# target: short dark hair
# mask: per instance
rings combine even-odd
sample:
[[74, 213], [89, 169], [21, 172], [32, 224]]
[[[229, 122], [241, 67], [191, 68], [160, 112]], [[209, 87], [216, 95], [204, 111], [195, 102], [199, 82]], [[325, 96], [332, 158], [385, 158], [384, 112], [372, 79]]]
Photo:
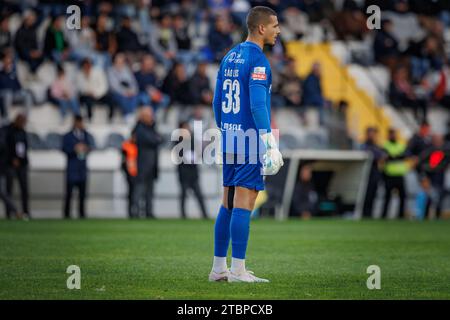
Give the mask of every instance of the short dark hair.
[[269, 7], [261, 6], [255, 6], [248, 13], [246, 21], [249, 32], [252, 32], [256, 30], [260, 24], [265, 24], [269, 22], [270, 15], [271, 16], [277, 16], [276, 12], [270, 8]]
[[83, 122], [83, 117], [81, 115], [77, 114], [74, 116], [74, 122]]

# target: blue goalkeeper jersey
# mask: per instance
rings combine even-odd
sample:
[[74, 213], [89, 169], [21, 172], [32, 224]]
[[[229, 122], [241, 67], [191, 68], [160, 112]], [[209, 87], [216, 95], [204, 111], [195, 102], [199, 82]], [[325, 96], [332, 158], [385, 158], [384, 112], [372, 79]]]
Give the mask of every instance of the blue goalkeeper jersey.
[[[222, 132], [222, 152], [245, 154], [262, 152], [258, 129], [270, 131], [270, 123], [271, 71], [269, 62], [262, 50], [258, 45], [252, 42], [247, 41], [237, 45], [229, 51], [222, 61], [218, 72], [213, 104], [216, 123]], [[251, 128], [256, 135], [257, 141], [253, 139], [255, 135], [250, 138], [247, 134], [251, 135]]]

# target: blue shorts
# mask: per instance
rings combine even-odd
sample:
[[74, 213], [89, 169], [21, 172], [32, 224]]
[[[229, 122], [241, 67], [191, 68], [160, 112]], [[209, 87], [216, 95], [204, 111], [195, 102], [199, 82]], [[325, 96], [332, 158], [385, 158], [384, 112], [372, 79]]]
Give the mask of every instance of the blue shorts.
[[235, 186], [244, 187], [253, 190], [257, 190], [259, 191], [264, 190], [264, 177], [261, 172], [262, 168], [262, 164], [259, 158], [255, 155], [256, 163], [250, 163], [250, 157], [247, 155], [243, 155], [224, 153], [223, 156], [223, 187]]

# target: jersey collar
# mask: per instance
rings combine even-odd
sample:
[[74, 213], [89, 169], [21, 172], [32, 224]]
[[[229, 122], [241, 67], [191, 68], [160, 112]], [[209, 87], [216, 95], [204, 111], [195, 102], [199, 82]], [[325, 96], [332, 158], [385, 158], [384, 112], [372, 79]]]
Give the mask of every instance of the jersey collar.
[[262, 53], [262, 50], [260, 46], [255, 43], [251, 41], [245, 41], [244, 44], [247, 45], [255, 47], [261, 51]]

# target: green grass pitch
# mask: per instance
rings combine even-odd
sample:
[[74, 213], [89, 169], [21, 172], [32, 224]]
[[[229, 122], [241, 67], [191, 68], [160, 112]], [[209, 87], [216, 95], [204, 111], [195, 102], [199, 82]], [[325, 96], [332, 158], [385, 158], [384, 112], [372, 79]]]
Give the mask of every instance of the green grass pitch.
[[[213, 248], [213, 221], [187, 220], [96, 220], [74, 221], [49, 220], [17, 221], [0, 221], [0, 299], [450, 299], [450, 221], [409, 222], [405, 221], [355, 221], [332, 219], [279, 222], [267, 219], [252, 221], [247, 266], [257, 275], [272, 280], [269, 284], [210, 283], [206, 280], [211, 267]], [[370, 264], [381, 267], [381, 290], [368, 290], [365, 283], [370, 275], [365, 272]], [[65, 284], [70, 275], [65, 272], [69, 265], [78, 265], [81, 269], [81, 290], [68, 290]]]

